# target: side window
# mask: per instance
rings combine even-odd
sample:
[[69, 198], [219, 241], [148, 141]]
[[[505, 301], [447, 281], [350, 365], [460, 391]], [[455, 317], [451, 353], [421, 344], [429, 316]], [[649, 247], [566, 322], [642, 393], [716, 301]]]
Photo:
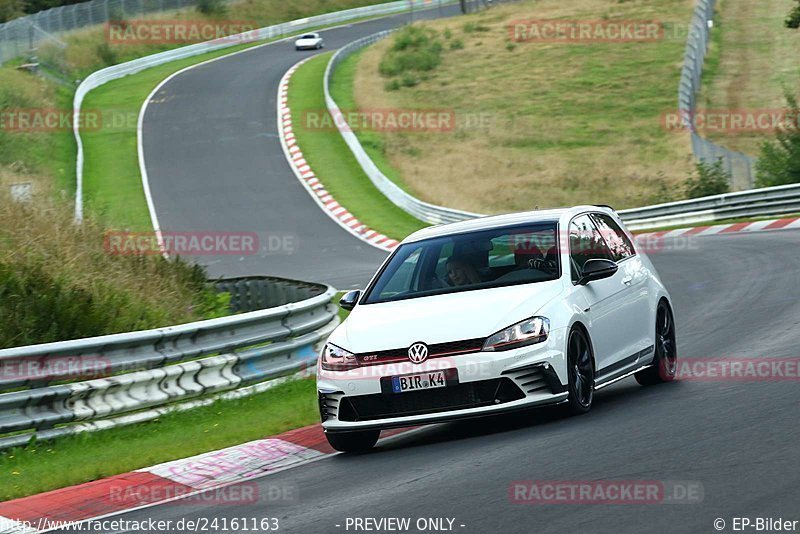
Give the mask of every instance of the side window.
[[607, 214], [596, 213], [591, 216], [605, 240], [611, 252], [613, 260], [617, 262], [635, 255], [634, 247], [629, 239], [614, 220]]
[[588, 215], [582, 215], [575, 218], [570, 224], [569, 231], [570, 251], [570, 255], [572, 267], [572, 278], [573, 282], [577, 281], [582, 274], [585, 263], [591, 259], [612, 259], [612, 255], [605, 242], [601, 234]]

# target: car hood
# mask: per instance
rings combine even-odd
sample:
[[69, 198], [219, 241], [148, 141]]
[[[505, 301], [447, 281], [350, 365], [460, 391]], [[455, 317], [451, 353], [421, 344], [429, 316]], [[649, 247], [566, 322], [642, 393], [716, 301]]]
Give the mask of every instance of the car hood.
[[306, 39], [300, 39], [296, 40], [296, 43], [301, 44], [309, 44], [314, 43], [319, 41], [319, 38], [308, 38]]
[[351, 352], [358, 353], [403, 348], [419, 341], [430, 344], [486, 337], [515, 323], [535, 315], [546, 304], [562, 292], [562, 283], [555, 281], [470, 291], [373, 304], [358, 305], [329, 338], [330, 342]]

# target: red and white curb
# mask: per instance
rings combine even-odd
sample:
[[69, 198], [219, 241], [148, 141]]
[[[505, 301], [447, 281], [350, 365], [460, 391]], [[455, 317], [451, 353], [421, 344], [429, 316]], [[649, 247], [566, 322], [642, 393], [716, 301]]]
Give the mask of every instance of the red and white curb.
[[675, 229], [666, 231], [635, 233], [637, 239], [652, 239], [715, 235], [720, 234], [743, 233], [778, 230], [783, 229], [800, 229], [800, 218], [785, 218], [779, 219], [736, 223], [728, 224]]
[[330, 194], [306, 161], [294, 134], [291, 110], [288, 106], [288, 90], [291, 77], [300, 66], [311, 58], [306, 58], [293, 66], [285, 73], [279, 84], [277, 109], [279, 138], [289, 165], [301, 183], [325, 213], [351, 234], [371, 245], [386, 251], [391, 251], [398, 246], [399, 242], [384, 235], [368, 227], [362, 223]]
[[[67, 528], [67, 523], [98, 519], [133, 510], [170, 503], [176, 506], [196, 504], [234, 504], [251, 503], [261, 507], [268, 496], [259, 495], [256, 485], [241, 486], [242, 483], [328, 457], [336, 453], [328, 443], [320, 425], [312, 425], [268, 438], [150, 467], [92, 482], [0, 503], [0, 533], [36, 533], [59, 528]], [[382, 439], [407, 432], [410, 428], [383, 432]], [[235, 484], [240, 485], [226, 493], [223, 489]]]

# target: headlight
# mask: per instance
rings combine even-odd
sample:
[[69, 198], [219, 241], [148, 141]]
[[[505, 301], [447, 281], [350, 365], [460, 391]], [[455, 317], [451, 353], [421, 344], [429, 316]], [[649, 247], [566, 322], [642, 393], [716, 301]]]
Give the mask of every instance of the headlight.
[[326, 344], [321, 355], [321, 365], [322, 369], [332, 371], [345, 371], [359, 366], [357, 359], [354, 354], [341, 348], [331, 344]]
[[490, 336], [485, 342], [482, 351], [502, 351], [542, 342], [546, 340], [549, 332], [550, 324], [548, 319], [543, 317], [534, 317], [520, 322]]

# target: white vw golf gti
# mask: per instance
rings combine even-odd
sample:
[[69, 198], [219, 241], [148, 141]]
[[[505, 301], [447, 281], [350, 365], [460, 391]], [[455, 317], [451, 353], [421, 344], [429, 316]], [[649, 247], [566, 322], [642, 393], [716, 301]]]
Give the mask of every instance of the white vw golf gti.
[[317, 380], [322, 424], [331, 445], [341, 451], [363, 451], [375, 445], [381, 429], [417, 425], [480, 416], [539, 405], [564, 403], [576, 415], [591, 410], [594, 391], [633, 374], [641, 385], [673, 380], [677, 364], [675, 329], [670, 297], [648, 258], [637, 247], [614, 211], [606, 207], [586, 206], [489, 217], [423, 229], [407, 237], [386, 260], [364, 291], [349, 291], [339, 304], [352, 312], [332, 334], [320, 355]]

